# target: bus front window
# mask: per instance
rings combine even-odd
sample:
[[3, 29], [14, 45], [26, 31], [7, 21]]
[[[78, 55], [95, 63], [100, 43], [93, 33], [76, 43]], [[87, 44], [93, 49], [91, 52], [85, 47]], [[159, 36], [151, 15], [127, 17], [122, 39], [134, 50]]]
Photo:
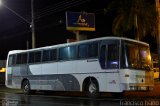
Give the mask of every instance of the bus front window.
[[124, 50], [125, 52], [125, 57], [124, 55], [125, 59], [125, 64], [126, 62], [125, 67], [128, 68], [141, 69], [145, 69], [145, 70], [150, 68], [151, 66], [151, 60], [149, 47], [141, 44], [133, 43], [129, 42], [125, 42]]

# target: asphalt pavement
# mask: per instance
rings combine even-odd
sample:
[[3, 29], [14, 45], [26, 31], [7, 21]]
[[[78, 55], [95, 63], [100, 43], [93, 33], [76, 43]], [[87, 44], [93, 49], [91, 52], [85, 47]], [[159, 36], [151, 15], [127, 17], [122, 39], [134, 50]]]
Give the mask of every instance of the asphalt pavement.
[[[159, 80], [155, 80], [154, 83], [154, 85], [153, 90], [149, 91], [137, 91], [139, 92], [135, 91], [137, 92], [133, 91], [125, 92], [124, 96], [125, 98], [132, 97], [138, 98], [136, 97], [144, 98], [148, 97], [152, 98], [156, 98], [160, 99], [160, 82]], [[48, 92], [50, 93], [46, 92], [45, 93], [43, 92], [39, 92], [36, 94], [40, 95], [42, 94], [49, 95], [64, 96], [84, 96], [84, 94], [79, 92]], [[22, 94], [22, 90], [16, 89], [11, 89], [4, 86], [6, 85], [0, 85], [0, 92], [13, 93], [18, 93]], [[106, 93], [101, 96], [110, 96], [108, 97], [112, 96], [108, 93]]]

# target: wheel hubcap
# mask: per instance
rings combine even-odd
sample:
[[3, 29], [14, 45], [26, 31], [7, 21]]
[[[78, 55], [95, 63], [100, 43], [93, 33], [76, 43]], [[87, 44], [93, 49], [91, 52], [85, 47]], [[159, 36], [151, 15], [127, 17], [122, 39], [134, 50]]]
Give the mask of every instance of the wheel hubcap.
[[91, 83], [89, 87], [89, 92], [92, 93], [96, 92], [97, 88], [96, 88], [95, 84]]
[[24, 92], [28, 91], [29, 88], [27, 84], [24, 86]]

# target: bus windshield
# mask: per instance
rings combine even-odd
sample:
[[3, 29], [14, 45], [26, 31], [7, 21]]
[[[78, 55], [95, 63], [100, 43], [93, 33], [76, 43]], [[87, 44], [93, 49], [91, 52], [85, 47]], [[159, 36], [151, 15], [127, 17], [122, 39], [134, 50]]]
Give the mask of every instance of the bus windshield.
[[124, 59], [125, 63], [125, 68], [141, 69], [148, 70], [150, 69], [151, 65], [151, 58], [150, 53], [149, 46], [137, 43], [126, 41], [124, 43], [124, 53], [125, 61]]

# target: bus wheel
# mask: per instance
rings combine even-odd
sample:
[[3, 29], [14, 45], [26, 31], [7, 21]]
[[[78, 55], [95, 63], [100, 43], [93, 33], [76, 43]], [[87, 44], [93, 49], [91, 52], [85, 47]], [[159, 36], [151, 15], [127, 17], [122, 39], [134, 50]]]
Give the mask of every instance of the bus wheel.
[[97, 81], [93, 80], [90, 80], [87, 84], [86, 86], [87, 96], [90, 96], [88, 97], [94, 98], [99, 97], [99, 89]]
[[30, 88], [30, 84], [28, 80], [24, 80], [26, 81], [23, 81], [22, 86], [23, 93], [28, 95], [28, 93], [29, 95], [31, 91]]

